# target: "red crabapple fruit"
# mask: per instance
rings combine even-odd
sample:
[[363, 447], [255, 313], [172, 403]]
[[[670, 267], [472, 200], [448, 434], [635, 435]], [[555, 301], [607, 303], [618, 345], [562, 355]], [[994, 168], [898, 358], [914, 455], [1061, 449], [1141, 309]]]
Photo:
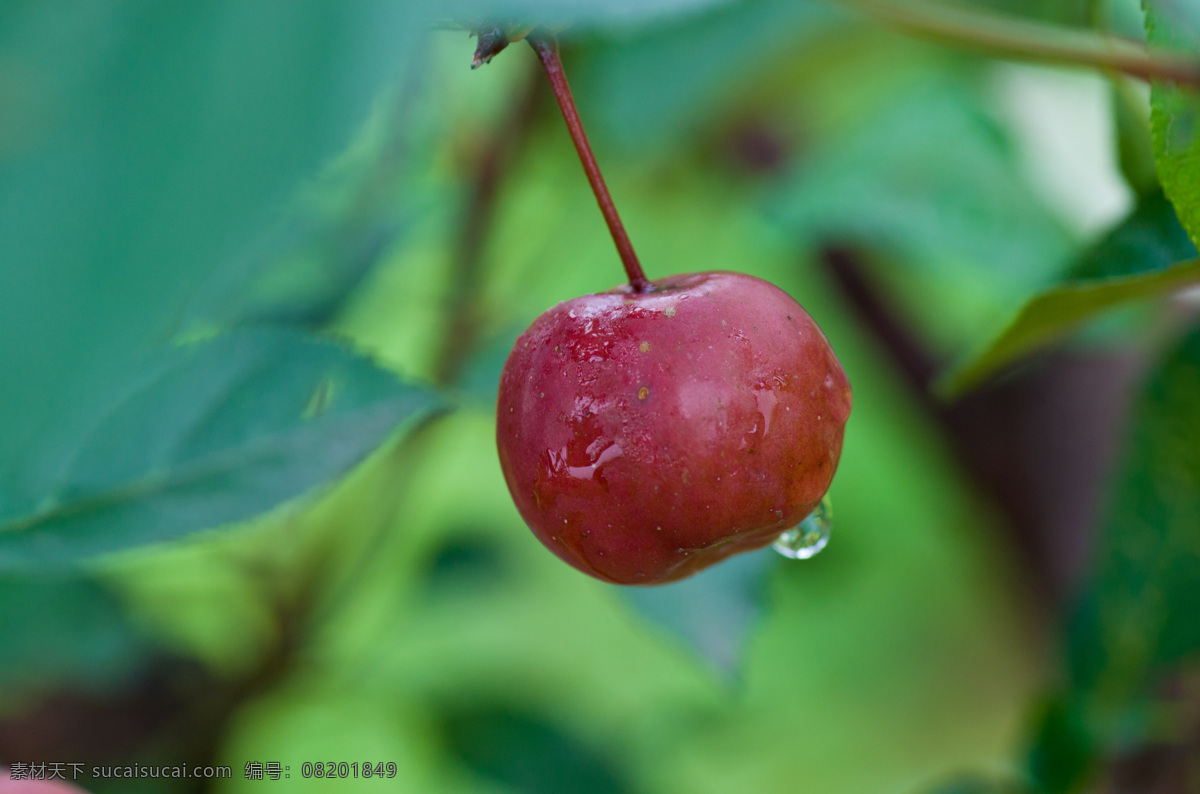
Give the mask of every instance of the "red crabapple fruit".
[[732, 272], [708, 272], [661, 279], [639, 293], [628, 286], [563, 302], [537, 318], [517, 342], [503, 371], [499, 390], [497, 440], [502, 471], [517, 508], [538, 539], [563, 560], [598, 579], [621, 584], [660, 584], [680, 579], [736, 553], [764, 547], [808, 516], [826, 494], [838, 463], [852, 396], [847, 379], [826, 338], [802, 307], [785, 292], [759, 278]]

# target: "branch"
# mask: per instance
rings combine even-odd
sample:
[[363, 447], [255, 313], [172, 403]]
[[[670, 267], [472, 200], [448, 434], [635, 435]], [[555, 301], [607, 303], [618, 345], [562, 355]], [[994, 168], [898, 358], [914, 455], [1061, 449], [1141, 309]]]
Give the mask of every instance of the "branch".
[[1151, 51], [1137, 42], [1090, 31], [1050, 25], [971, 8], [922, 0], [836, 0], [904, 33], [956, 47], [980, 51], [995, 56], [1027, 61], [1098, 68], [1123, 73], [1142, 80], [1161, 80], [1200, 89], [1200, 59], [1183, 55]]

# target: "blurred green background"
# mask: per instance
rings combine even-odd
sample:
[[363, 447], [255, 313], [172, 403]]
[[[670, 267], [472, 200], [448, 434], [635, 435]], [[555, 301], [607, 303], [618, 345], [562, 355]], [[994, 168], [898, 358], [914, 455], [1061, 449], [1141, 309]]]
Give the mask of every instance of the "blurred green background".
[[[185, 7], [133, 0], [67, 5], [10, 0], [0, 10], [0, 764], [230, 764], [230, 780], [76, 780], [93, 792], [379, 790], [423, 792], [1167, 792], [1200, 790], [1200, 631], [1200, 350], [1193, 285], [1200, 283], [1200, 96], [1191, 88], [1102, 72], [1003, 62], [905, 37], [840, 4], [794, 0], [474, 3], [217, 0]], [[588, 579], [545, 552], [514, 510], [496, 460], [492, 414], [499, 371], [516, 335], [553, 303], [619, 283], [622, 270], [533, 54], [517, 44], [474, 73], [468, 27], [486, 18], [563, 22], [563, 59], [599, 159], [648, 276], [724, 268], [766, 277], [796, 297], [822, 326], [854, 385], [855, 403], [832, 496], [836, 516], [830, 548], [805, 563], [760, 551], [665, 588], [622, 589]], [[1143, 10], [1124, 0], [998, 0], [960, 6], [981, 30], [1015, 18], [1051, 30], [1143, 37]], [[1200, 56], [1200, 16], [1185, 3], [1146, 3], [1151, 46]], [[303, 763], [395, 763], [391, 780], [303, 779]], [[288, 781], [246, 779], [247, 762], [288, 766]], [[895, 2], [921, 19], [938, 19], [945, 6]]]

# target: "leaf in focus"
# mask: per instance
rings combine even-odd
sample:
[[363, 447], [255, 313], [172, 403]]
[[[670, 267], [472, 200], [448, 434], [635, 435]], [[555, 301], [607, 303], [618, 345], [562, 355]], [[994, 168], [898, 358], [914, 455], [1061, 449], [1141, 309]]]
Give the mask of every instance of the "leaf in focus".
[[1084, 323], [1109, 310], [1138, 301], [1160, 297], [1200, 282], [1200, 260], [1194, 260], [1198, 252], [1180, 225], [1174, 209], [1162, 194], [1158, 190], [1143, 197], [1131, 215], [1079, 258], [1067, 281], [1046, 290], [1028, 300], [1003, 330], [979, 350], [954, 366], [934, 387], [944, 397], [957, 396], [973, 388], [1022, 357], [1059, 340]]
[[434, 409], [438, 401], [433, 392], [404, 382], [343, 347], [293, 331], [256, 330], [236, 333], [164, 352], [143, 364], [126, 381], [128, 385], [31, 451], [21, 467], [29, 476], [21, 492], [9, 493], [0, 512], [0, 567], [65, 562], [96, 554], [176, 538], [190, 532], [251, 517], [336, 476], [366, 456], [402, 421]]
[[[1200, 94], [1195, 89], [1181, 88], [1174, 84], [1154, 82], [1151, 93], [1151, 113], [1152, 137], [1159, 179], [1167, 196], [1175, 206], [1180, 219], [1194, 241], [1200, 244]], [[1145, 0], [1147, 40], [1150, 45], [1166, 51], [1200, 54], [1200, 11], [1194, 3], [1169, 0]]]
[[1164, 664], [1195, 656], [1200, 649], [1200, 623], [1195, 619], [1200, 607], [1200, 414], [1200, 331], [1195, 331], [1152, 373], [1135, 413], [1129, 445], [1100, 542], [1097, 571], [1089, 591], [1074, 620], [1069, 637], [1069, 656], [1074, 687], [1103, 714], [1121, 713], [1135, 697], [1143, 694], [1154, 673]]

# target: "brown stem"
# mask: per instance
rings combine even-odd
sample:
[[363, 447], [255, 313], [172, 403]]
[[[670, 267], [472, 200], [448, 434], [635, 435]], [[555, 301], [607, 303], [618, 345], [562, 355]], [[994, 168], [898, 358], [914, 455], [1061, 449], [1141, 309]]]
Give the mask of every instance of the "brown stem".
[[1002, 57], [1038, 62], [1099, 68], [1124, 73], [1145, 81], [1160, 80], [1200, 89], [1200, 59], [1172, 52], [1152, 51], [1139, 43], [1091, 31], [1063, 28], [1011, 17], [973, 7], [921, 0], [836, 0], [841, 4], [858, 9], [876, 19], [911, 35]]
[[506, 119], [494, 132], [486, 143], [475, 165], [451, 269], [450, 289], [446, 311], [449, 321], [442, 350], [434, 372], [435, 383], [454, 386], [479, 338], [484, 314], [483, 282], [484, 251], [493, 223], [501, 188], [529, 137], [528, 132], [536, 118], [540, 93], [540, 79], [531, 63], [530, 71]]
[[650, 289], [650, 283], [646, 278], [608, 190], [592, 151], [570, 90], [560, 59], [556, 39], [539, 31], [529, 35], [527, 39], [539, 58], [551, 85], [557, 101], [586, 174], [619, 253], [631, 286], [635, 292], [644, 292]]

